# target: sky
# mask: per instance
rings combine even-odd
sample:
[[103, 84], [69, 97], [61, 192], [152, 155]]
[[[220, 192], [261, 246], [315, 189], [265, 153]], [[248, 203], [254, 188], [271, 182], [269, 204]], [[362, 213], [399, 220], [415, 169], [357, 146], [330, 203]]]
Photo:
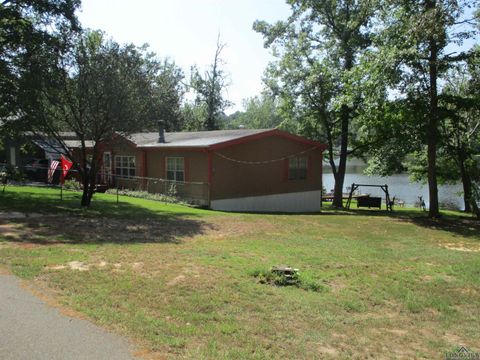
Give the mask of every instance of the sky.
[[[82, 0], [82, 7], [78, 15], [83, 27], [103, 30], [116, 41], [122, 43], [133, 43], [138, 46], [148, 43], [153, 51], [161, 58], [168, 57], [184, 70], [188, 79], [190, 67], [196, 65], [204, 71], [213, 60], [218, 34], [226, 45], [221, 57], [225, 62], [224, 68], [230, 76], [230, 85], [225, 95], [234, 105], [226, 110], [227, 115], [243, 108], [242, 100], [259, 94], [263, 88], [262, 77], [267, 64], [274, 59], [270, 50], [264, 48], [262, 36], [251, 29], [255, 20], [264, 20], [270, 23], [288, 18], [291, 10], [284, 0]], [[468, 39], [462, 47], [452, 45], [448, 50], [453, 52], [471, 47], [475, 43], [479, 43], [479, 37]], [[466, 17], [472, 16], [470, 10]]]
[[152, 51], [162, 58], [169, 57], [188, 74], [191, 66], [196, 64], [202, 71], [213, 61], [218, 33], [226, 46], [221, 56], [225, 62], [224, 69], [230, 74], [230, 85], [225, 96], [235, 104], [227, 110], [227, 114], [243, 109], [242, 100], [259, 94], [263, 88], [262, 77], [266, 66], [273, 58], [270, 50], [264, 48], [262, 36], [252, 30], [253, 22], [258, 19], [270, 22], [286, 19], [290, 12], [284, 0], [82, 0], [82, 7], [78, 15], [82, 25], [86, 28], [103, 30], [116, 41], [122, 43], [133, 43], [138, 46], [148, 43]]

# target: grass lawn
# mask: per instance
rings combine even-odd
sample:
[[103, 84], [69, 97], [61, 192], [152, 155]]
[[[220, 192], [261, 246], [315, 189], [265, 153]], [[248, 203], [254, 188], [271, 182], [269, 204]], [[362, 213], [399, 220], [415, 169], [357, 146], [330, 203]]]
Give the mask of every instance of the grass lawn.
[[[410, 209], [388, 214], [376, 211], [356, 210], [348, 212], [327, 211], [317, 215], [282, 215], [230, 214], [123, 197], [117, 205], [115, 196], [96, 194], [90, 210], [79, 208], [79, 193], [64, 192], [65, 201], [59, 202], [58, 190], [10, 186], [0, 197], [0, 212], [27, 212], [29, 216], [0, 220], [0, 265], [38, 287], [46, 288], [65, 307], [81, 313], [96, 323], [133, 339], [145, 350], [142, 354], [148, 358], [226, 359], [405, 358], [444, 359], [444, 353], [464, 345], [472, 351], [480, 351], [480, 224], [458, 213], [446, 213], [442, 221], [429, 221], [424, 213]], [[286, 264], [300, 269], [303, 281], [316, 284], [317, 291], [260, 284], [253, 274], [279, 264]]]

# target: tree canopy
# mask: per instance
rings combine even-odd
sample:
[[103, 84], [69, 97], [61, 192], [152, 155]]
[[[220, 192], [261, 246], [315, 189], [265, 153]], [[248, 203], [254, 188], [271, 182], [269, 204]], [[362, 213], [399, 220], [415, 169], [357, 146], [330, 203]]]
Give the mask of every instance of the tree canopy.
[[[273, 92], [278, 94], [283, 100], [283, 111], [295, 120], [301, 133], [326, 141], [328, 145], [328, 160], [335, 178], [334, 200], [333, 205], [339, 207], [343, 206], [342, 198], [347, 159], [352, 131], [352, 124], [358, 116], [359, 108], [362, 104], [361, 76], [357, 75], [361, 58], [370, 46], [372, 21], [377, 11], [377, 1], [346, 1], [328, 0], [324, 1], [302, 0], [290, 0], [286, 2], [291, 6], [291, 14], [286, 21], [280, 21], [272, 25], [262, 21], [256, 21], [253, 28], [265, 37], [265, 46], [274, 47], [278, 60], [270, 65], [268, 76], [268, 84]], [[336, 164], [337, 147], [339, 160]]]
[[[41, 88], [28, 88], [21, 106], [24, 114], [20, 120], [26, 124], [30, 130], [53, 137], [63, 145], [62, 131], [74, 131], [81, 144], [81, 160], [76, 166], [82, 175], [84, 187], [83, 205], [88, 206], [92, 195], [99, 166], [100, 145], [114, 139], [118, 133], [127, 135], [156, 125], [157, 116], [167, 117], [168, 113], [174, 117], [182, 94], [177, 84], [181, 74], [174, 65], [166, 61], [159, 61], [149, 52], [147, 47], [137, 47], [131, 44], [121, 45], [107, 38], [100, 31], [89, 31], [77, 37], [71, 50], [61, 55], [47, 73], [37, 72], [35, 81], [42, 84]], [[90, 143], [92, 148], [87, 157], [87, 148]], [[69, 149], [64, 145], [64, 151], [68, 153]], [[161, 107], [165, 103], [167, 111]]]
[[[81, 29], [74, 11], [80, 6], [80, 0], [4, 0], [0, 4], [0, 119], [19, 116], [19, 100], [24, 75], [33, 69], [28, 66], [39, 52], [44, 52], [56, 53], [64, 50], [68, 45], [61, 38], [60, 33], [67, 34], [77, 32]], [[39, 86], [33, 82], [26, 85], [32, 87]]]
[[224, 90], [228, 87], [229, 83], [228, 75], [223, 68], [224, 62], [222, 59], [221, 54], [226, 45], [220, 42], [220, 36], [218, 36], [214, 59], [206, 72], [202, 75], [196, 67], [192, 68], [191, 82], [190, 86], [196, 93], [195, 103], [203, 109], [205, 117], [204, 122], [204, 129], [209, 130], [215, 130], [221, 127], [220, 122], [224, 110], [232, 104], [224, 96]]

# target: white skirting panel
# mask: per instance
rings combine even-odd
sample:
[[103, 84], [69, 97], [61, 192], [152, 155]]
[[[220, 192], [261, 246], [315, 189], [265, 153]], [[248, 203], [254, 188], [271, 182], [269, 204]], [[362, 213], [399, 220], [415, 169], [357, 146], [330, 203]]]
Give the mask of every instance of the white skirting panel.
[[215, 210], [228, 211], [255, 212], [287, 212], [291, 213], [300, 212], [316, 212], [320, 211], [321, 192], [319, 191], [313, 191], [257, 196], [230, 199], [212, 200], [211, 203], [211, 208]]

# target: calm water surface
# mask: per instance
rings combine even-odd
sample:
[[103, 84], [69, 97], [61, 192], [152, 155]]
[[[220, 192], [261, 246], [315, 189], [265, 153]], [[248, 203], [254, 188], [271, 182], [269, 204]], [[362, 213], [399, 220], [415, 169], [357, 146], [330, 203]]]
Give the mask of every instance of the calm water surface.
[[[390, 197], [395, 197], [402, 200], [408, 205], [413, 206], [418, 199], [418, 196], [422, 196], [427, 206], [429, 205], [428, 186], [425, 184], [409, 182], [409, 174], [400, 174], [387, 177], [369, 176], [363, 174], [364, 166], [356, 166], [348, 166], [344, 184], [344, 192], [348, 192], [352, 184], [388, 185]], [[446, 207], [455, 207], [463, 210], [464, 207], [462, 195], [462, 187], [460, 183], [453, 185], [442, 185], [438, 188], [440, 205]], [[328, 193], [334, 188], [334, 178], [329, 165], [324, 167], [323, 183]], [[369, 194], [373, 196], [380, 196], [384, 197], [383, 191], [379, 188], [360, 187], [358, 191], [363, 194]]]

